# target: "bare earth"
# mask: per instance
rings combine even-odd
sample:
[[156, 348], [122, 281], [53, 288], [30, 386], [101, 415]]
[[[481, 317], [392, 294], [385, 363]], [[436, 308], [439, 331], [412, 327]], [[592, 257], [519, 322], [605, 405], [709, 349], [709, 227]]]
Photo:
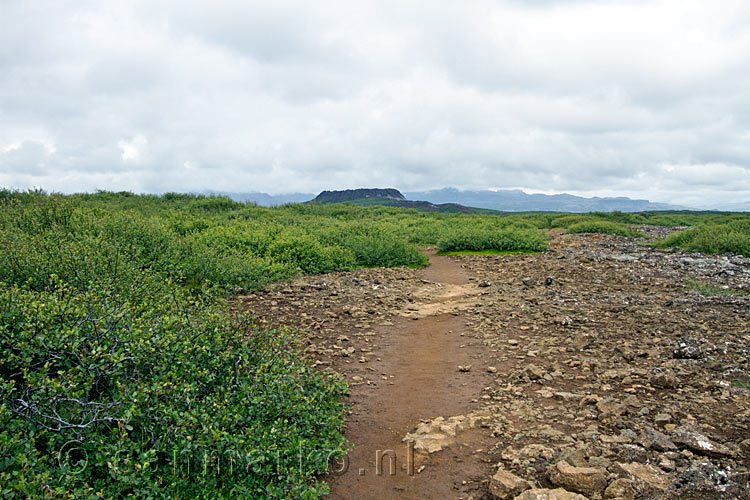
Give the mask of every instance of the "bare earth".
[[[633, 240], [606, 235], [571, 235], [554, 233], [550, 252], [534, 255], [440, 257], [429, 251], [431, 266], [424, 269], [372, 269], [302, 278], [238, 299], [266, 325], [292, 325], [302, 330], [308, 339], [307, 354], [322, 369], [344, 374], [350, 386], [346, 436], [354, 445], [344, 463], [330, 464], [331, 499], [398, 499], [561, 498], [750, 498], [750, 259], [651, 250]], [[696, 291], [695, 281], [713, 284], [722, 295], [704, 296]], [[518, 490], [501, 486], [518, 480]], [[499, 469], [510, 474], [491, 479]], [[663, 232], [664, 228], [644, 228], [651, 232]]]

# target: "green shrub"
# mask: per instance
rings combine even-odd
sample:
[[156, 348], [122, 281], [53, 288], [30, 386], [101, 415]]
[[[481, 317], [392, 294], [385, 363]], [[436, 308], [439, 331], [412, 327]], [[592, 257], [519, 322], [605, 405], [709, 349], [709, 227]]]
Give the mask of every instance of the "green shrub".
[[609, 234], [632, 237], [644, 237], [643, 233], [624, 224], [609, 221], [592, 219], [579, 222], [568, 226], [567, 232], [572, 233], [602, 233]]
[[188, 299], [182, 292], [145, 274], [140, 278], [149, 283], [143, 304], [125, 303], [105, 288], [82, 292], [54, 281], [43, 293], [5, 285], [0, 286], [0, 486], [3, 498], [34, 498], [51, 495], [66, 498], [315, 498], [325, 490], [315, 477], [326, 469], [329, 454], [341, 453], [344, 442], [340, 432], [343, 385], [311, 368], [297, 356], [291, 332], [262, 331], [245, 324], [232, 323], [221, 310]]
[[736, 220], [722, 224], [710, 223], [700, 225], [694, 228], [679, 232], [673, 233], [656, 244], [661, 247], [678, 247], [690, 252], [700, 252], [708, 254], [731, 253], [739, 255], [750, 256], [750, 220]]
[[354, 254], [348, 249], [333, 245], [325, 246], [315, 239], [309, 236], [285, 236], [277, 239], [271, 243], [268, 249], [268, 255], [274, 260], [291, 264], [298, 267], [302, 271], [309, 274], [316, 274], [334, 271], [344, 271], [353, 269], [358, 266]]
[[590, 215], [574, 214], [576, 215], [568, 214], [559, 215], [551, 219], [549, 227], [554, 228], [562, 228], [566, 229], [572, 225], [587, 221], [596, 220], [596, 218]]
[[542, 232], [536, 229], [509, 227], [495, 231], [460, 231], [445, 237], [438, 242], [438, 248], [440, 252], [493, 250], [502, 251], [545, 251], [548, 247], [547, 238]]
[[427, 265], [428, 261], [427, 257], [415, 247], [399, 237], [395, 231], [389, 231], [372, 224], [360, 224], [356, 223], [347, 225], [320, 235], [321, 240], [330, 244], [336, 244], [348, 250], [354, 255], [357, 265], [367, 267], [382, 267], [405, 266], [419, 267]]

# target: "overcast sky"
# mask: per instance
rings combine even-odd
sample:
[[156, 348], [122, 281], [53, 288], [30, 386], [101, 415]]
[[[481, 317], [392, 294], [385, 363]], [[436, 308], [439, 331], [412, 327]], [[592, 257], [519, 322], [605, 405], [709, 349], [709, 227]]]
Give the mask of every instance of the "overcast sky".
[[199, 190], [305, 192], [354, 187], [394, 187], [407, 191], [452, 186], [465, 189], [520, 188], [535, 192], [628, 196], [694, 205], [750, 201], [750, 3], [746, 0], [588, 0], [355, 1], [155, 1], [0, 0], [0, 186], [73, 192], [100, 189], [151, 192]]

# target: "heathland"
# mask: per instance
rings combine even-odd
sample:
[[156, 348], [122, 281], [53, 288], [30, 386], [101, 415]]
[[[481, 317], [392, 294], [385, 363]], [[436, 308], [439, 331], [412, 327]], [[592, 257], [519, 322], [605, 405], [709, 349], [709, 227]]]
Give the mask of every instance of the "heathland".
[[[318, 498], [329, 489], [322, 477], [330, 461], [345, 455], [349, 445], [344, 435], [347, 386], [345, 370], [323, 370], [309, 355], [310, 337], [279, 322], [258, 322], [260, 311], [237, 306], [237, 297], [257, 294], [291, 280], [327, 273], [338, 278], [358, 269], [399, 268], [409, 273], [430, 263], [420, 247], [434, 246], [440, 254], [475, 252], [522, 259], [549, 252], [551, 234], [605, 233], [649, 251], [675, 246], [692, 253], [750, 255], [750, 216], [735, 213], [669, 212], [565, 214], [537, 213], [503, 215], [424, 213], [412, 209], [344, 204], [293, 204], [268, 209], [223, 198], [170, 193], [158, 196], [106, 192], [68, 195], [2, 190], [0, 196], [0, 489], [4, 498]], [[647, 227], [670, 227], [665, 238], [647, 238]]]

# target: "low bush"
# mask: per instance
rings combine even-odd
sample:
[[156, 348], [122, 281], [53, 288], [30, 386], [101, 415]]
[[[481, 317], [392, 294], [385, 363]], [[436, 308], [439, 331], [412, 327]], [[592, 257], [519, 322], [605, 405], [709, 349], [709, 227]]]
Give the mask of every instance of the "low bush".
[[309, 274], [316, 274], [334, 271], [345, 271], [354, 269], [358, 263], [354, 253], [348, 249], [333, 245], [327, 246], [310, 236], [303, 236], [287, 236], [276, 239], [269, 247], [267, 253], [273, 260], [297, 266], [303, 272]]
[[298, 356], [290, 332], [265, 331], [232, 321], [221, 309], [190, 299], [181, 290], [146, 273], [138, 278], [144, 283], [142, 304], [127, 303], [104, 287], [83, 292], [53, 281], [45, 292], [4, 285], [0, 286], [0, 481], [3, 499], [55, 496], [62, 498], [314, 498], [325, 490], [314, 478], [326, 469], [328, 455], [341, 453], [344, 442], [340, 432], [343, 385], [313, 369]]
[[567, 232], [572, 233], [601, 233], [632, 237], [643, 237], [645, 235], [639, 231], [625, 224], [609, 221], [592, 219], [574, 223], [567, 227]]
[[348, 250], [354, 257], [358, 266], [369, 267], [390, 267], [402, 265], [414, 267], [421, 267], [428, 264], [428, 258], [414, 246], [403, 239], [394, 231], [390, 231], [372, 224], [353, 223], [342, 226], [319, 236], [323, 241], [333, 245], [338, 245]]
[[[12, 192], [3, 198], [0, 214], [0, 495], [4, 498], [319, 498], [327, 487], [316, 478], [326, 469], [329, 456], [340, 455], [345, 444], [341, 431], [344, 383], [310, 367], [300, 356], [295, 333], [286, 330], [272, 331], [257, 328], [247, 318], [230, 316], [220, 296], [232, 290], [255, 287], [294, 274], [299, 263], [310, 262], [305, 253], [278, 260], [220, 243], [213, 245], [203, 235], [217, 223], [214, 212], [236, 209], [226, 202], [193, 207], [214, 215], [206, 216], [152, 210], [151, 204], [163, 203], [157, 198], [107, 194], [95, 199], [103, 206], [87, 206], [75, 198]], [[337, 263], [343, 253], [350, 266], [354, 259], [342, 249], [327, 249], [311, 238], [311, 247]], [[176, 231], [174, 221], [183, 217], [190, 230]], [[132, 209], [133, 198], [142, 200], [144, 211]], [[279, 255], [285, 254], [280, 240], [276, 240]], [[223, 212], [221, 222], [231, 225]]]
[[443, 252], [479, 251], [486, 250], [509, 251], [542, 251], [547, 250], [548, 244], [546, 236], [540, 230], [528, 228], [510, 227], [494, 231], [466, 231], [454, 233], [438, 241], [438, 251]]
[[711, 223], [700, 225], [694, 228], [671, 234], [655, 245], [662, 247], [678, 247], [690, 252], [700, 252], [708, 254], [731, 253], [750, 257], [750, 220], [736, 220], [722, 224]]

